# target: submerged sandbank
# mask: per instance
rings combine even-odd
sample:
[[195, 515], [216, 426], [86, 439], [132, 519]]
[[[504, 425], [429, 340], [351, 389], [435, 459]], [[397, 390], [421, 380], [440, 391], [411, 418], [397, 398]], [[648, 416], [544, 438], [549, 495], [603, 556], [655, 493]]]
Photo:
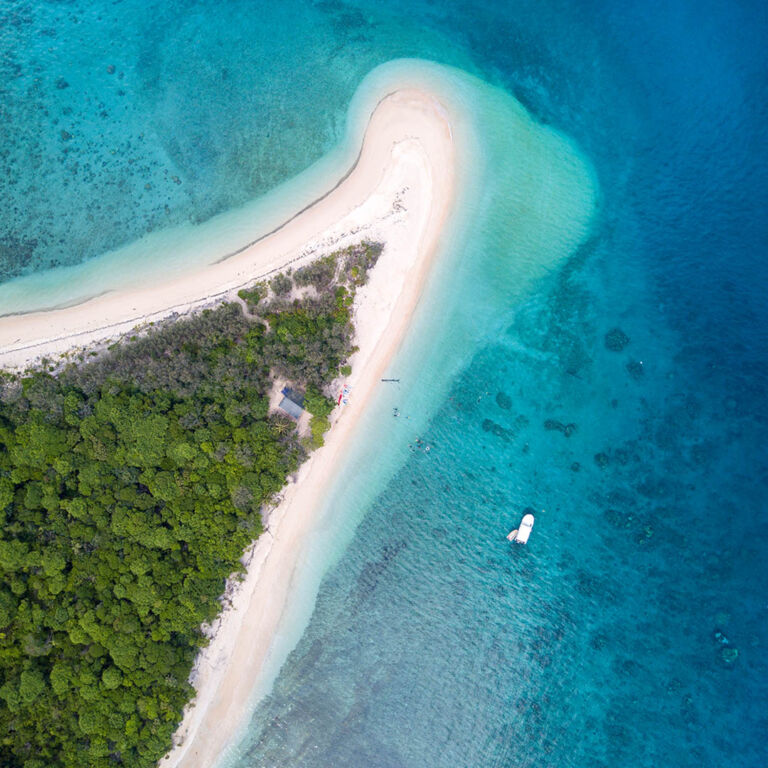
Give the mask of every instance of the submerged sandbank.
[[[421, 182], [409, 184], [404, 216], [422, 218], [431, 207], [432, 235], [416, 242], [408, 229], [382, 229], [376, 238], [386, 243], [384, 260], [374, 270], [371, 284], [360, 296], [357, 319], [361, 357], [354, 362], [354, 376], [368, 377], [354, 382], [353, 407], [333, 429], [327, 445], [305, 466], [273, 518], [280, 524], [258, 543], [245, 583], [198, 665], [198, 697], [178, 734], [184, 741], [161, 765], [196, 766], [230, 763], [247, 749], [246, 725], [256, 702], [269, 692], [272, 682], [309, 619], [322, 576], [352, 536], [356, 522], [399, 463], [405, 459], [407, 442], [430, 416], [453, 375], [482, 336], [497, 330], [501, 309], [518, 300], [574, 250], [587, 234], [597, 192], [593, 175], [569, 141], [553, 130], [541, 126], [509, 95], [461, 72], [423, 62], [401, 61], [379, 67], [363, 83], [350, 110], [357, 120], [384, 95], [408, 87], [429, 95], [439, 104], [435, 116], [444, 133], [420, 142], [425, 161]], [[403, 282], [394, 284], [385, 268], [388, 253], [399, 260], [407, 250], [421, 265], [413, 275], [403, 272]], [[392, 407], [407, 400], [412, 419], [392, 428]], [[382, 373], [403, 376], [397, 389], [375, 388]], [[418, 136], [419, 125], [402, 126], [410, 140]], [[488, 245], [510, 256], [505, 262], [488, 252]], [[417, 148], [403, 141], [401, 151]], [[450, 150], [450, 165], [440, 158]], [[360, 221], [370, 214], [359, 209]]]

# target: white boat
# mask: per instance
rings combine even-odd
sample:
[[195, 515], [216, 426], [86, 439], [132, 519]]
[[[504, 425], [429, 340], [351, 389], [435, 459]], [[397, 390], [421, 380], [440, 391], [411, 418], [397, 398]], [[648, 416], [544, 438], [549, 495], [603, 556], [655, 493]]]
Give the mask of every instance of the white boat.
[[521, 544], [525, 544], [528, 540], [534, 524], [534, 516], [531, 514], [524, 515], [520, 524], [519, 528], [512, 531], [507, 535], [507, 539], [511, 542], [515, 542]]

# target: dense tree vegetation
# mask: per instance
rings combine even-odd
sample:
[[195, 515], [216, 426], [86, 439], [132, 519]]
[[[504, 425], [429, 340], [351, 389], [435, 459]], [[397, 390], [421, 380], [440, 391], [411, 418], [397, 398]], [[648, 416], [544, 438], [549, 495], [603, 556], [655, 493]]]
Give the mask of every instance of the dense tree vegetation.
[[[253, 316], [246, 317], [239, 305], [227, 304], [190, 318], [171, 321], [53, 374], [39, 369], [24, 376], [0, 374], [0, 608], [0, 765], [11, 768], [150, 767], [164, 754], [192, 691], [187, 679], [197, 652], [205, 639], [200, 626], [217, 616], [226, 577], [237, 571], [242, 550], [261, 532], [261, 508], [273, 498], [310, 448], [321, 443], [333, 402], [323, 393], [344, 366], [352, 348], [351, 300], [381, 251], [378, 245], [362, 244], [270, 282], [242, 293]], [[306, 391], [306, 404], [312, 415], [312, 438], [303, 442], [287, 418], [268, 414], [267, 394], [275, 375]], [[312, 286], [315, 293], [294, 299], [295, 285]]]

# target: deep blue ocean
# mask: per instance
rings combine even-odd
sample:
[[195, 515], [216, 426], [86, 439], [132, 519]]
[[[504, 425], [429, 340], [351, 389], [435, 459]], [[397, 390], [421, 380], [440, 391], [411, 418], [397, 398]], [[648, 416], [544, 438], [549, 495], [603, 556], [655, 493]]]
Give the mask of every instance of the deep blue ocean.
[[[322, 582], [312, 619], [268, 696], [254, 714], [236, 766], [349, 766], [353, 768], [703, 766], [765, 767], [768, 756], [768, 4], [751, 2], [399, 1], [169, 2], [0, 2], [0, 275], [6, 279], [85, 260], [158, 228], [203, 220], [262, 194], [327, 152], [342, 135], [349, 98], [371, 68], [396, 57], [415, 56], [459, 67], [511, 92], [537, 119], [569, 135], [596, 170], [601, 196], [591, 235], [568, 260], [507, 311], [494, 335], [484, 334], [405, 463], [363, 516], [350, 545]], [[527, 548], [509, 548], [503, 537], [529, 506], [537, 523]]]

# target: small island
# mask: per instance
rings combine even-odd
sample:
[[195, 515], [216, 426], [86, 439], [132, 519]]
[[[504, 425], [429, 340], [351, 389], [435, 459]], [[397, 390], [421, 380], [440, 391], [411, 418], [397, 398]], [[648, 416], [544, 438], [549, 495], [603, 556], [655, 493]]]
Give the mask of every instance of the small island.
[[360, 150], [354, 164], [311, 204], [288, 216], [282, 208], [258, 220], [261, 235], [200, 265], [191, 254], [189, 269], [94, 287], [66, 268], [58, 277], [76, 292], [56, 295], [56, 305], [12, 305], [0, 318], [0, 503], [6, 521], [0, 536], [0, 688], [0, 754], [23, 768], [95, 766], [211, 766], [238, 733], [290, 603], [293, 577], [339, 464], [410, 325], [455, 200], [455, 145], [448, 111], [434, 94], [406, 84], [370, 100], [371, 112], [359, 125]]
[[[383, 248], [379, 243], [362, 242], [241, 290], [238, 302], [228, 302], [186, 318], [168, 320], [102, 349], [81, 353], [77, 361], [51, 364], [20, 374], [3, 373], [0, 384], [0, 505], [5, 514], [0, 563], [10, 582], [0, 585], [2, 696], [7, 706], [0, 710], [3, 750], [23, 766], [152, 766], [168, 749], [184, 708], [194, 692], [188, 678], [198, 651], [207, 641], [204, 630], [221, 612], [226, 579], [242, 569], [242, 553], [263, 531], [263, 513], [308, 454], [322, 444], [342, 376], [349, 374], [354, 335], [351, 310], [356, 290], [364, 285]], [[270, 408], [270, 394], [286, 385], [301, 394], [310, 418], [306, 435], [280, 408]]]

